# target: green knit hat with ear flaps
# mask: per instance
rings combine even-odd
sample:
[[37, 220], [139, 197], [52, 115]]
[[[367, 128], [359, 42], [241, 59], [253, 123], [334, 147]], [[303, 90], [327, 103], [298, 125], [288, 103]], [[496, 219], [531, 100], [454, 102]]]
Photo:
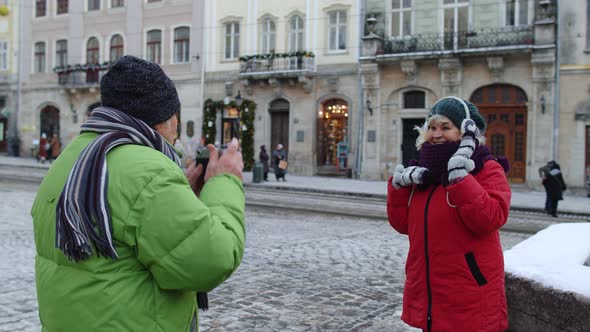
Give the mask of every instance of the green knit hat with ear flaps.
[[[443, 98], [436, 103], [431, 109], [428, 115], [428, 119], [435, 115], [441, 115], [450, 119], [457, 128], [461, 129], [462, 122], [466, 117], [464, 106], [458, 100], [451, 98]], [[479, 112], [476, 106], [469, 102], [464, 100], [465, 104], [468, 106], [470, 118], [475, 122], [481, 133], [484, 133], [487, 126], [486, 122]]]

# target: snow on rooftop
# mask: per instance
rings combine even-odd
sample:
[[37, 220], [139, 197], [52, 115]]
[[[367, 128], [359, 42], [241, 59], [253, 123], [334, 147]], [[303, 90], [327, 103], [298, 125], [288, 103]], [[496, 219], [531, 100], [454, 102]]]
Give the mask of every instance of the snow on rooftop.
[[505, 271], [519, 277], [535, 281], [545, 286], [563, 291], [577, 293], [590, 298], [590, 267], [584, 265], [585, 260], [590, 256], [590, 223], [564, 223], [553, 225], [539, 232], [533, 236], [504, 252], [505, 264]]

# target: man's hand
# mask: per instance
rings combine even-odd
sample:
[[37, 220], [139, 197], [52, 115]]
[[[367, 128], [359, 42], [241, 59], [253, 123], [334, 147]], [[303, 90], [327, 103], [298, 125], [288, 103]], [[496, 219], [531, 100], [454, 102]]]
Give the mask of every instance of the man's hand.
[[190, 164], [185, 172], [185, 174], [193, 191], [197, 197], [200, 195], [200, 192], [204, 184], [204, 177], [202, 176], [203, 172], [203, 165], [201, 164], [197, 165], [194, 161]]
[[236, 138], [233, 138], [226, 151], [225, 150], [220, 158], [219, 156], [219, 152], [213, 145], [209, 144], [207, 148], [209, 151], [209, 161], [204, 180], [205, 184], [211, 177], [224, 174], [232, 174], [237, 176], [241, 180], [243, 180], [243, 168], [244, 166], [241, 152], [238, 150], [239, 144]]
[[394, 174], [392, 180], [392, 186], [396, 189], [400, 189], [401, 187], [405, 187], [409, 186], [413, 184], [422, 184], [424, 176], [430, 171], [426, 168], [417, 166], [410, 166], [406, 168], [402, 165], [397, 165], [395, 169]]
[[474, 161], [470, 159], [475, 149], [475, 140], [480, 131], [473, 120], [469, 119], [465, 119], [462, 123], [461, 128], [463, 135], [459, 148], [450, 159], [448, 163], [448, 179], [451, 184], [467, 176], [475, 167]]

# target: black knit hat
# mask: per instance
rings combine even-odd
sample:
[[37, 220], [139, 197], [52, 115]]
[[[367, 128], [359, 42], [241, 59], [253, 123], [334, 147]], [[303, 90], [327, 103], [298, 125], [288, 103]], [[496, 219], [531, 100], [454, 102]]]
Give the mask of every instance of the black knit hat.
[[118, 60], [101, 79], [100, 89], [102, 105], [119, 110], [143, 121], [149, 126], [164, 122], [180, 111], [180, 101], [174, 83], [164, 72], [158, 64], [127, 55]]
[[[428, 119], [434, 115], [442, 115], [450, 119], [457, 128], [461, 129], [462, 122], [466, 117], [464, 106], [460, 101], [446, 96], [434, 104], [428, 115]], [[487, 125], [485, 120], [478, 111], [477, 107], [470, 102], [463, 100], [469, 109], [469, 116], [474, 121], [481, 132], [485, 132]]]

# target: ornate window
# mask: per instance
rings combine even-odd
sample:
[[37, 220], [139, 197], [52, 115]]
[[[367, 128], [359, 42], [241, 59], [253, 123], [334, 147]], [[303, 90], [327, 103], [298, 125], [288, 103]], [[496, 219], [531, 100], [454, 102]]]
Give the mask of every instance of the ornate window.
[[189, 45], [190, 47], [190, 29], [187, 27], [179, 27], [174, 30], [174, 63], [188, 63], [190, 60]]
[[93, 37], [92, 37], [88, 40], [87, 45], [86, 56], [86, 63], [89, 64], [95, 64], [99, 63], [99, 43], [97, 38]]
[[100, 10], [100, 4], [101, 0], [88, 0], [88, 11]]
[[412, 19], [412, 0], [392, 0], [391, 33], [392, 37], [400, 37], [408, 35], [411, 35]]
[[329, 51], [342, 51], [346, 50], [347, 46], [347, 19], [345, 10], [336, 10], [328, 13], [329, 20], [328, 37], [329, 47]]
[[239, 33], [240, 27], [238, 22], [227, 22], [224, 27], [224, 59], [228, 60], [231, 59], [236, 59], [239, 55]]
[[109, 58], [110, 62], [114, 62], [116, 61], [123, 56], [124, 52], [124, 42], [122, 36], [118, 34], [115, 34], [117, 35], [112, 36], [110, 43], [110, 54]]
[[276, 29], [275, 22], [270, 18], [265, 18], [262, 23], [261, 53], [265, 54], [268, 53], [274, 52], [276, 45]]
[[161, 63], [161, 34], [162, 36], [161, 30], [151, 30], [147, 32], [147, 60], [153, 62], [157, 63]]
[[34, 70], [36, 73], [40, 73], [45, 72], [45, 65], [46, 57], [45, 48], [46, 50], [45, 42], [37, 42], [34, 46]]
[[47, 2], [46, 0], [36, 0], [35, 12], [35, 16], [38, 17], [42, 17], [46, 16]]
[[506, 26], [512, 26], [525, 25], [529, 24], [529, 5], [533, 3], [533, 1], [527, 0], [506, 0]]
[[56, 66], [59, 67], [63, 67], [67, 66], [68, 61], [67, 60], [67, 40], [63, 39], [61, 40], [56, 41]]
[[111, 8], [124, 7], [124, 0], [111, 0]]
[[59, 15], [68, 13], [68, 0], [57, 0], [57, 6], [56, 13]]
[[304, 24], [303, 19], [299, 16], [294, 16], [289, 20], [289, 24], [288, 43], [290, 52], [303, 50], [304, 38]]

